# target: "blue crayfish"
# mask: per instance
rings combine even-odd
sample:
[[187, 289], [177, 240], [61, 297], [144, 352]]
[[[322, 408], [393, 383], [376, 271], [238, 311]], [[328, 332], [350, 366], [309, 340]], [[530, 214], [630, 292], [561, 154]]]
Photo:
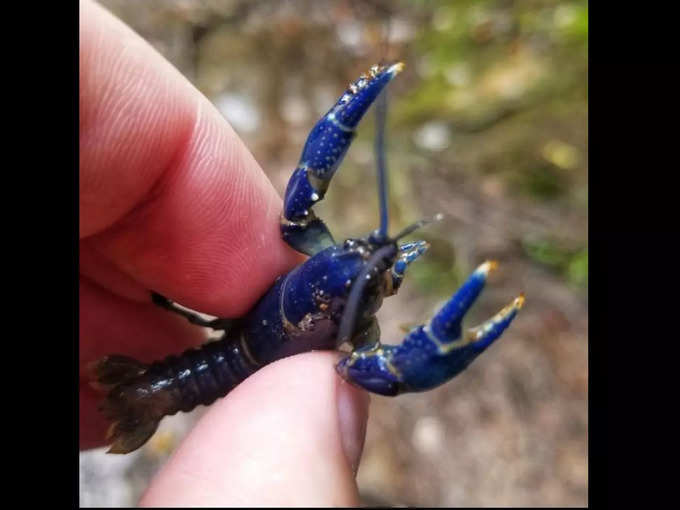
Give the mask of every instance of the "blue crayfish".
[[[134, 451], [148, 440], [164, 416], [191, 410], [200, 404], [208, 405], [223, 396], [258, 369], [278, 359], [314, 349], [334, 349], [349, 341], [354, 350], [338, 362], [337, 371], [344, 379], [371, 392], [391, 396], [406, 392], [424, 391], [439, 386], [461, 372], [507, 328], [523, 304], [522, 294], [488, 321], [462, 332], [461, 319], [480, 293], [495, 262], [482, 263], [428, 324], [413, 328], [399, 345], [382, 345], [376, 314], [384, 298], [397, 293], [408, 265], [428, 249], [426, 241], [397, 242], [429, 221], [420, 220], [391, 238], [387, 232], [386, 176], [382, 130], [378, 129], [377, 146], [381, 226], [365, 237], [336, 243], [325, 224], [314, 213], [312, 207], [322, 199], [354, 136], [358, 123], [389, 82], [404, 68], [402, 63], [387, 66], [376, 65], [349, 86], [330, 111], [317, 122], [306, 141], [299, 164], [287, 185], [280, 228], [284, 242], [311, 258], [278, 279], [253, 308], [242, 318], [207, 320], [172, 303], [169, 299], [152, 292], [153, 302], [188, 319], [191, 323], [224, 331], [221, 339], [147, 365], [124, 356], [110, 355], [93, 366], [95, 382], [109, 391], [100, 409], [113, 421], [108, 433], [112, 454]], [[384, 101], [377, 101], [379, 120], [384, 127]]]

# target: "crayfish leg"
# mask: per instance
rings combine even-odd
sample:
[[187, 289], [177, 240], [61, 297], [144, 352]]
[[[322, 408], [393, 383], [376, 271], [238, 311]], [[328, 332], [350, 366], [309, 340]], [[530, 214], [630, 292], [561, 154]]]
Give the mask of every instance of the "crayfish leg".
[[179, 315], [185, 318], [191, 323], [199, 326], [211, 328], [215, 330], [221, 330], [228, 331], [231, 327], [233, 323], [232, 319], [219, 318], [215, 319], [205, 319], [198, 314], [182, 308], [164, 296], [152, 291], [151, 294], [151, 299], [154, 304], [166, 310]]

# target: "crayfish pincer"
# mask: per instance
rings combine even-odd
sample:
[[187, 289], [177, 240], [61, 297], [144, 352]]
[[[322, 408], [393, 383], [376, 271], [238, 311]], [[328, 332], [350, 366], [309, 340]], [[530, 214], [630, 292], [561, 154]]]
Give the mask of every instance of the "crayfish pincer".
[[[403, 68], [403, 64], [376, 65], [354, 82], [312, 129], [286, 190], [280, 227], [283, 240], [298, 251], [310, 256], [305, 262], [278, 278], [250, 311], [242, 317], [208, 320], [179, 306], [161, 295], [152, 292], [152, 302], [198, 325], [224, 331], [220, 339], [148, 365], [118, 354], [106, 357], [93, 365], [95, 384], [109, 392], [100, 407], [112, 423], [108, 433], [112, 453], [125, 453], [137, 449], [151, 437], [163, 417], [210, 403], [223, 396], [258, 369], [278, 359], [314, 349], [335, 349], [348, 341], [354, 350], [338, 362], [337, 371], [348, 382], [384, 396], [431, 389], [453, 378], [497, 339], [513, 320], [524, 301], [522, 294], [488, 321], [463, 331], [461, 320], [480, 293], [495, 262], [483, 262], [427, 324], [413, 328], [399, 345], [381, 345], [376, 313], [385, 298], [397, 293], [408, 266], [428, 249], [426, 241], [398, 242], [429, 221], [421, 219], [394, 236], [388, 235], [388, 222], [383, 137], [385, 108], [383, 89]], [[380, 198], [380, 227], [364, 237], [336, 242], [324, 222], [315, 215], [312, 207], [323, 199], [331, 180], [353, 140], [358, 123], [375, 101], [378, 115], [376, 145], [378, 182]]]

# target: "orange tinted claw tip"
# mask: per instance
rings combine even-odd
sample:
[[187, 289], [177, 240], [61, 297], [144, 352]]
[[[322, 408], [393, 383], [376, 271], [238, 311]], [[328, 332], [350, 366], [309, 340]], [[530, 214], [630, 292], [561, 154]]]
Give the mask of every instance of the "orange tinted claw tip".
[[399, 73], [404, 69], [405, 65], [403, 62], [398, 62], [394, 64], [388, 69], [388, 72], [392, 74], [393, 76]]
[[485, 262], [478, 268], [478, 271], [482, 273], [486, 276], [492, 271], [496, 270], [498, 266], [498, 262], [494, 260], [490, 260]]

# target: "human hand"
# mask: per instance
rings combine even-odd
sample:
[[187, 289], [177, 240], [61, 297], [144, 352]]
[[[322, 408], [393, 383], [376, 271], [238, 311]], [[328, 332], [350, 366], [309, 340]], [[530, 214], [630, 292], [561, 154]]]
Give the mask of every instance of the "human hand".
[[[281, 199], [242, 142], [206, 98], [136, 34], [94, 2], [82, 0], [80, 13], [80, 447], [89, 448], [103, 445], [107, 423], [95, 408], [101, 396], [89, 388], [85, 365], [105, 355], [117, 352], [150, 362], [203, 341], [203, 331], [150, 304], [149, 288], [192, 308], [221, 317], [239, 316], [248, 310], [278, 276], [301, 261], [300, 256], [281, 241], [278, 228]], [[363, 445], [369, 396], [343, 382], [334, 371], [335, 353], [314, 352], [291, 357], [266, 366], [212, 405], [150, 485], [140, 504], [153, 506], [356, 505], [359, 497], [354, 477]]]

